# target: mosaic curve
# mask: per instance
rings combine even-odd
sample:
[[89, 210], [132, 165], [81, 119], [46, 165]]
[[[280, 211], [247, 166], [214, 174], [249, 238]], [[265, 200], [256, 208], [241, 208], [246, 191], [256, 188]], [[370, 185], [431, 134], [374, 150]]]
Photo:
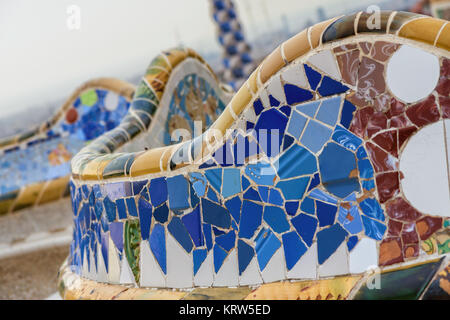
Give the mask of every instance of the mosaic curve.
[[53, 201], [69, 195], [68, 185], [70, 173], [70, 160], [85, 144], [107, 131], [117, 126], [121, 119], [127, 112], [135, 87], [130, 84], [117, 79], [107, 78], [99, 78], [87, 82], [80, 86], [66, 101], [53, 117], [41, 125], [31, 130], [0, 141], [0, 196], [0, 215], [20, 209]]
[[[296, 280], [359, 275], [372, 268], [394, 265], [407, 267], [414, 260], [432, 260], [441, 255], [448, 255], [449, 201], [447, 188], [435, 207], [415, 196], [419, 184], [414, 174], [416, 164], [426, 163], [429, 177], [443, 176], [448, 189], [448, 154], [445, 145], [445, 129], [449, 121], [449, 64], [448, 42], [450, 31], [446, 21], [400, 12], [382, 12], [382, 29], [365, 29], [366, 13], [334, 19], [314, 26], [285, 42], [266, 58], [236, 94], [220, 116], [205, 133], [189, 141], [136, 154], [118, 154], [124, 158], [112, 182], [105, 168], [114, 162], [101, 159], [106, 140], [102, 137], [78, 154], [72, 163], [71, 190], [75, 227], [69, 264], [73, 272], [96, 281], [150, 287], [184, 288], [258, 285], [287, 279]], [[412, 65], [405, 66], [401, 63], [418, 57], [424, 62], [425, 71], [405, 78]], [[420, 152], [433, 152], [433, 162], [417, 161]], [[430, 194], [442, 194], [437, 181]], [[219, 139], [210, 133], [226, 135]], [[133, 224], [133, 232], [126, 231]]]

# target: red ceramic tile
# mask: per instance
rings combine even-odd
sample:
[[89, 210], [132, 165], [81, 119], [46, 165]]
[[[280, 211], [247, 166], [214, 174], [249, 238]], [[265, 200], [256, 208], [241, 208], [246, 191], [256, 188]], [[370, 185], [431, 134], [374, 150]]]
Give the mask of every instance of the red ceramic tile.
[[355, 44], [345, 44], [347, 45], [342, 45], [335, 48], [332, 50], [336, 53], [339, 53], [356, 49], [357, 47], [357, 45]]
[[386, 114], [388, 117], [389, 118], [400, 115], [401, 114], [405, 111], [405, 105], [401, 102], [394, 98], [391, 98], [390, 104], [390, 108]]
[[[386, 173], [383, 173], [376, 176], [376, 183], [380, 202], [383, 203], [389, 200], [394, 196], [398, 195], [399, 191], [399, 178], [397, 172], [390, 172]], [[397, 218], [393, 216], [392, 218]], [[401, 220], [400, 218], [396, 220]]]
[[437, 85], [436, 90], [439, 94], [445, 96], [449, 96], [450, 94], [450, 78], [445, 77], [441, 77]]
[[373, 44], [370, 54], [372, 58], [378, 61], [383, 62], [387, 61], [392, 54], [398, 49], [400, 45], [395, 43], [382, 41], [378, 41]]
[[402, 114], [391, 118], [389, 122], [389, 127], [392, 128], [402, 128], [411, 124], [409, 120], [406, 116]]
[[442, 58], [442, 63], [440, 73], [441, 77], [450, 77], [450, 59], [444, 58]]
[[418, 220], [416, 224], [417, 226], [417, 230], [419, 234], [421, 240], [425, 240], [429, 238], [431, 235], [442, 227], [443, 219], [438, 217], [424, 216], [424, 217]]
[[362, 138], [364, 138], [365, 133], [367, 125], [371, 116], [372, 116], [374, 112], [373, 108], [369, 107], [365, 107], [365, 108], [357, 110], [352, 121], [350, 128], [351, 131]]
[[375, 97], [373, 102], [373, 106], [376, 111], [387, 112], [390, 108], [390, 103], [391, 97], [388, 93], [384, 93], [380, 95]]
[[398, 151], [397, 147], [398, 135], [397, 130], [392, 130], [386, 131], [376, 134], [376, 135], [372, 137], [372, 141], [374, 142], [383, 149], [387, 151], [391, 154], [396, 157], [398, 156]]
[[339, 55], [336, 57], [343, 80], [348, 83], [352, 85], [356, 85], [356, 82], [360, 63], [359, 58], [359, 50], [352, 50]]
[[397, 170], [398, 168], [398, 160], [393, 156], [389, 154], [371, 142], [366, 142], [366, 148], [369, 154], [369, 156], [376, 172], [383, 172]]
[[443, 96], [439, 97], [439, 103], [440, 105], [443, 118], [450, 118], [450, 97], [441, 97]]
[[370, 137], [381, 130], [386, 129], [387, 127], [387, 119], [386, 115], [382, 112], [375, 112], [370, 118], [367, 127], [367, 136]]
[[406, 223], [404, 224], [401, 236], [403, 244], [408, 244], [417, 243], [419, 242], [419, 238], [417, 233], [416, 230], [416, 224], [413, 222], [409, 223]]
[[380, 266], [385, 266], [404, 261], [403, 254], [403, 250], [401, 241], [399, 237], [391, 238], [384, 239], [380, 244], [379, 253], [379, 262]]
[[[440, 117], [439, 110], [436, 103], [435, 97], [431, 94], [427, 99], [419, 103], [409, 107], [406, 112], [407, 116], [413, 123], [419, 127], [423, 126], [430, 123], [436, 122]], [[449, 84], [450, 88], [450, 81]]]
[[384, 65], [374, 60], [364, 56], [361, 60], [360, 66], [358, 72], [358, 86], [357, 90], [359, 94], [363, 96], [366, 100], [371, 101], [375, 97], [383, 93], [384, 93], [386, 87], [385, 83], [384, 74]]
[[359, 45], [364, 54], [369, 54], [369, 51], [370, 53], [372, 47], [372, 43], [368, 42], [360, 42]]
[[399, 150], [400, 150], [404, 142], [416, 131], [417, 131], [417, 128], [413, 126], [409, 127], [407, 127], [399, 129], [398, 132], [398, 146]]
[[401, 197], [399, 197], [389, 202], [386, 206], [386, 211], [389, 217], [400, 221], [409, 222], [414, 222], [422, 216], [420, 212], [419, 212], [406, 201]]
[[402, 229], [403, 224], [402, 222], [391, 219], [389, 219], [388, 226], [388, 236], [399, 236]]

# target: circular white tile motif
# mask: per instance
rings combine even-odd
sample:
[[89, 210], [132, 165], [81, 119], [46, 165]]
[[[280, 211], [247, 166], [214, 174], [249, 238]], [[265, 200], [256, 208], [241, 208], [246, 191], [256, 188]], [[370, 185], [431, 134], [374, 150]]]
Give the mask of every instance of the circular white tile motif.
[[104, 99], [104, 105], [107, 110], [112, 111], [116, 109], [118, 105], [119, 101], [119, 97], [116, 93], [112, 92], [108, 92]]
[[[440, 121], [427, 126], [423, 128], [410, 138], [400, 156], [400, 169], [404, 176], [401, 182], [402, 189], [406, 198], [416, 209], [425, 214], [435, 215], [447, 217], [450, 216], [450, 206], [448, 162], [449, 155], [445, 145], [445, 139], [447, 139], [447, 146], [450, 142], [450, 120], [445, 120], [446, 130], [444, 130], [444, 122]], [[447, 130], [447, 137], [444, 135]]]
[[426, 97], [433, 91], [437, 84], [440, 72], [439, 61], [436, 56], [421, 49], [407, 45], [402, 45], [392, 56], [389, 61], [387, 67], [386, 81], [389, 88], [394, 95], [399, 99], [405, 102], [410, 103], [420, 100]]

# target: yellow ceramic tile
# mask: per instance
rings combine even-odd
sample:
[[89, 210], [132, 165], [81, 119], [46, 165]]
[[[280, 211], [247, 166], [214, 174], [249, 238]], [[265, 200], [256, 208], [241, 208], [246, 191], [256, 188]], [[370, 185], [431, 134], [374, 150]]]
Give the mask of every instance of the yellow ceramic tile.
[[[166, 150], [170, 150], [175, 146], [166, 147], [156, 148], [149, 150], [137, 156], [132, 165], [131, 164], [130, 175], [134, 177], [147, 174], [160, 172], [160, 160]], [[167, 163], [166, 159], [169, 156], [165, 155], [165, 159], [162, 159], [163, 163]]]
[[332, 23], [340, 17], [336, 17], [323, 22], [317, 24], [313, 26], [309, 29], [310, 36], [311, 46], [313, 49], [319, 46], [322, 34], [325, 29]]
[[222, 288], [216, 287], [212, 288], [196, 288], [182, 299], [185, 300], [242, 300], [250, 294], [252, 290], [250, 287], [227, 288], [225, 287]]
[[[102, 162], [98, 159], [99, 160], [95, 159], [88, 162], [87, 163], [84, 167], [81, 173], [81, 178], [84, 180], [95, 180], [99, 178], [98, 172], [103, 172], [101, 171], [103, 170], [99, 171], [99, 167]], [[109, 162], [110, 161], [103, 161], [105, 167]], [[72, 172], [74, 171], [73, 169]]]
[[256, 94], [257, 90], [258, 92], [257, 76], [259, 68], [256, 68], [249, 77], [247, 81], [248, 84], [253, 94]]
[[13, 208], [13, 211], [17, 210], [34, 205], [39, 196], [40, 192], [42, 191], [45, 184], [45, 182], [41, 183], [31, 184], [27, 186], [22, 188], [16, 201]]
[[260, 67], [260, 77], [261, 81], [263, 84], [274, 74], [282, 68], [285, 64], [281, 54], [281, 48], [277, 47], [272, 53], [265, 58]]
[[172, 67], [173, 68], [174, 68], [182, 61], [188, 57], [188, 52], [184, 51], [186, 50], [177, 49], [173, 49], [168, 52], [168, 54], [166, 54], [166, 58], [169, 60]]
[[15, 198], [10, 198], [12, 199], [8, 199], [1, 201], [0, 202], [0, 216], [4, 214], [9, 213], [13, 204], [15, 200]]
[[69, 180], [69, 176], [66, 176], [49, 181], [45, 186], [41, 196], [39, 200], [38, 204], [41, 204], [60, 199], [62, 197], [63, 193], [67, 187]]
[[227, 106], [217, 120], [212, 124], [209, 130], [219, 130], [223, 136], [225, 134], [227, 129], [231, 126], [234, 121], [233, 117], [229, 109], [228, 108]]
[[227, 108], [231, 107], [236, 115], [239, 116], [241, 112], [242, 112], [252, 99], [252, 95], [247, 86], [243, 85], [239, 90], [234, 96], [229, 104]]
[[436, 43], [436, 47], [442, 48], [443, 49], [450, 50], [450, 23], [447, 23], [444, 27], [439, 35], [437, 40]]
[[308, 40], [307, 34], [307, 30], [304, 30], [293, 37], [289, 39], [284, 43], [282, 47], [284, 52], [284, 55], [288, 62], [290, 62], [303, 55], [310, 50], [310, 46]]
[[428, 17], [426, 18], [421, 18], [410, 21], [404, 24], [398, 32], [398, 36], [419, 41], [434, 45], [435, 40], [438, 33], [445, 21], [443, 20]]

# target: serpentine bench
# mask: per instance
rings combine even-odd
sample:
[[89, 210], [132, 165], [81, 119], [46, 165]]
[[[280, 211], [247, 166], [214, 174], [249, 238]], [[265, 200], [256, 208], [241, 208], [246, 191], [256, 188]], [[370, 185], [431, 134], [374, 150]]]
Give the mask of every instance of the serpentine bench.
[[[101, 136], [80, 151], [72, 161], [71, 193], [74, 227], [70, 255], [60, 272], [60, 294], [67, 299], [355, 299], [399, 298], [428, 299], [449, 298], [450, 204], [449, 190], [450, 66], [450, 24], [446, 21], [404, 12], [381, 12], [378, 28], [371, 28], [372, 16], [365, 11], [316, 24], [280, 45], [259, 65], [207, 131], [173, 145], [143, 150], [143, 139], [149, 143], [155, 137], [146, 133], [156, 124], [151, 119], [173, 104], [183, 106], [188, 99], [179, 95], [187, 89], [185, 77], [194, 76], [220, 96], [222, 88], [210, 70], [191, 49], [178, 49], [164, 52], [151, 63], [134, 95], [130, 110], [119, 126]], [[197, 99], [199, 112], [209, 113], [203, 99]]]

